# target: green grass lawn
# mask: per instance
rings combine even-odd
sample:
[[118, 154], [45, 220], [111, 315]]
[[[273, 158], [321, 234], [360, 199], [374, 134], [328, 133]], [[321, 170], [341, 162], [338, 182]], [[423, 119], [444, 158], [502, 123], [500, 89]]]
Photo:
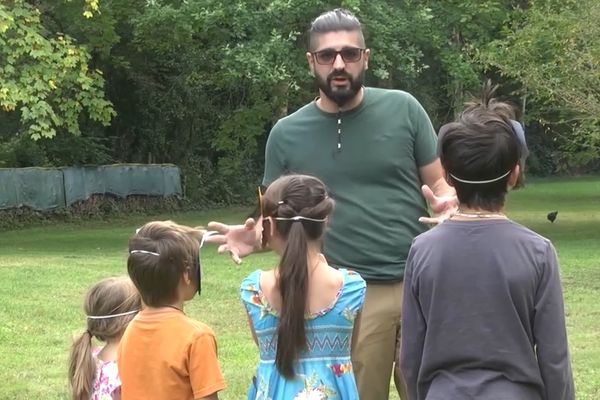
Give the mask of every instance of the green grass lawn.
[[[103, 277], [127, 273], [125, 267], [127, 240], [134, 230], [148, 220], [170, 218], [182, 223], [199, 225], [212, 219], [239, 223], [247, 211], [238, 209], [205, 213], [186, 213], [168, 216], [138, 217], [108, 222], [92, 222], [0, 232], [0, 399], [64, 399], [68, 397], [66, 376], [67, 358], [71, 337], [84, 329], [85, 319], [81, 304], [83, 294], [91, 284]], [[600, 399], [600, 272], [600, 177], [530, 182], [525, 189], [510, 194], [506, 211], [512, 218], [554, 241], [560, 257], [565, 296], [568, 328], [578, 399]], [[257, 352], [248, 332], [246, 319], [238, 295], [239, 282], [253, 269], [272, 267], [276, 261], [272, 255], [258, 255], [247, 258], [241, 266], [235, 266], [225, 257], [216, 255], [215, 247], [208, 247], [203, 254], [204, 275], [202, 296], [188, 303], [185, 308], [188, 315], [212, 325], [217, 335], [221, 363], [229, 388], [220, 395], [222, 399], [243, 399], [257, 359]], [[552, 224], [546, 220], [546, 213], [559, 210], [557, 221]]]

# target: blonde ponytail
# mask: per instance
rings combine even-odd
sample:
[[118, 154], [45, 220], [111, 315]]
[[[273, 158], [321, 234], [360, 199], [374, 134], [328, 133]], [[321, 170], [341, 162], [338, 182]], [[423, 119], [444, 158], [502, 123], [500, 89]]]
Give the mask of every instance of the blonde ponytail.
[[72, 400], [89, 400], [91, 396], [93, 384], [96, 372], [96, 367], [94, 359], [92, 355], [92, 336], [89, 329], [74, 340], [71, 348], [69, 368], [69, 381], [72, 391]]

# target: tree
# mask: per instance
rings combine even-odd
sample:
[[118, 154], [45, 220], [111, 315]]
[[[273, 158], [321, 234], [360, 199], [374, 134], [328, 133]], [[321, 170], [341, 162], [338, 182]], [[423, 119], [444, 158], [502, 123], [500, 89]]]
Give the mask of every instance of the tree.
[[[0, 106], [6, 112], [18, 112], [20, 116], [21, 130], [35, 139], [55, 136], [58, 130], [63, 130], [73, 134], [80, 134], [80, 118], [84, 111], [91, 120], [107, 125], [115, 114], [111, 103], [104, 98], [104, 81], [101, 70], [89, 68], [90, 55], [85, 46], [79, 45], [68, 34], [49, 32], [41, 22], [39, 9], [22, 0], [10, 0], [0, 3]], [[94, 11], [98, 11], [98, 0], [86, 0], [85, 18], [92, 17]]]
[[600, 159], [600, 40], [600, 3], [596, 0], [558, 1], [557, 0], [532, 1], [523, 19], [516, 21], [502, 39], [493, 41], [488, 47], [480, 49], [479, 57], [488, 67], [498, 69], [502, 75], [517, 81], [522, 85], [522, 96], [527, 99], [526, 121], [538, 123], [551, 133], [561, 146], [563, 166], [582, 165]]
[[[307, 39], [305, 32], [314, 16], [339, 6], [351, 9], [364, 24], [367, 42], [372, 51], [365, 84], [406, 90], [418, 97], [437, 127], [461, 111], [467, 92], [478, 91], [485, 74], [502, 84], [504, 94], [517, 87], [526, 103], [529, 139], [538, 139], [548, 129], [551, 133], [550, 145], [560, 144], [565, 154], [590, 160], [597, 145], [598, 88], [597, 71], [598, 49], [598, 4], [592, 0], [442, 0], [107, 0], [61, 0], [52, 2], [39, 0], [4, 0], [0, 5], [0, 162], [4, 166], [96, 162], [171, 162], [183, 167], [189, 196], [199, 201], [210, 200], [233, 203], [252, 197], [262, 171], [264, 144], [272, 124], [316, 96], [317, 90], [306, 64]], [[36, 138], [54, 136], [35, 142], [13, 135], [18, 129]], [[548, 144], [546, 133], [538, 143]]]

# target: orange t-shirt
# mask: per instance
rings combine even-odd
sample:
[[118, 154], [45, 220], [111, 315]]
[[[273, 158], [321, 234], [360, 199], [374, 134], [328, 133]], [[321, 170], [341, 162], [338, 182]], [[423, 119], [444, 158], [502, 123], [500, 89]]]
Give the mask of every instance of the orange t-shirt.
[[142, 310], [128, 326], [120, 342], [118, 358], [118, 365], [122, 386], [122, 400], [173, 400], [191, 400], [206, 397], [225, 388], [225, 383], [220, 370], [217, 358], [217, 347], [214, 332], [207, 325], [189, 318], [179, 311], [172, 309]]

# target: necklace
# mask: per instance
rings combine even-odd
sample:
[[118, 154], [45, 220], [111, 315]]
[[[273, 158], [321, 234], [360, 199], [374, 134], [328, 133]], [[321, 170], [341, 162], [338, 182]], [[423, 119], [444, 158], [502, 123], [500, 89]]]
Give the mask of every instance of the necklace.
[[459, 209], [451, 216], [454, 217], [456, 216], [461, 217], [479, 219], [507, 219], [507, 216], [503, 213], [495, 213], [473, 212], [464, 212]]

